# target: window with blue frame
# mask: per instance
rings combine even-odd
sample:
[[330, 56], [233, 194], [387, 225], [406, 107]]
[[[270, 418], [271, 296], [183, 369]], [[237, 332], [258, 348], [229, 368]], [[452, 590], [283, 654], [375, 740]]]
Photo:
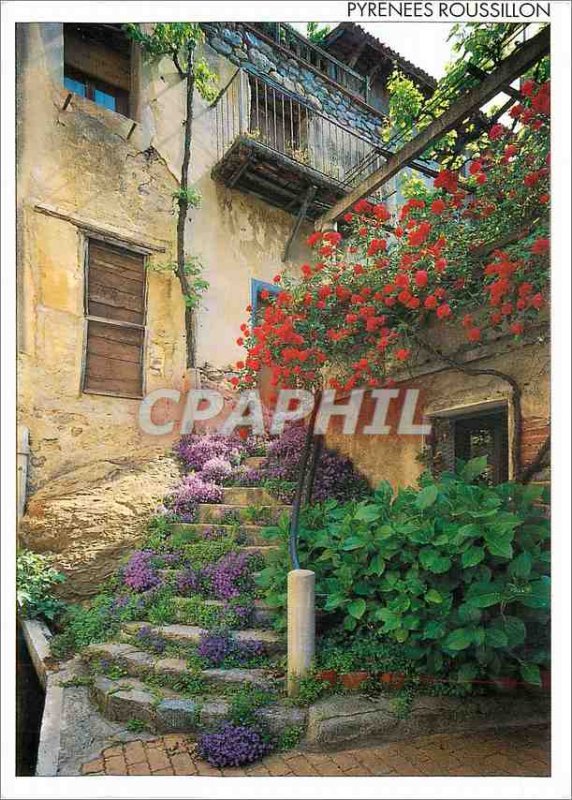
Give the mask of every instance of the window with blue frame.
[[272, 295], [277, 295], [280, 291], [280, 287], [274, 284], [255, 279], [251, 279], [251, 300], [250, 304], [252, 309], [251, 314], [251, 325], [253, 326], [259, 322], [261, 314], [267, 303], [261, 293], [265, 291]]
[[69, 91], [94, 102], [98, 105], [126, 116], [129, 115], [131, 75], [130, 45], [123, 32], [112, 25], [90, 25], [64, 24], [64, 85]]

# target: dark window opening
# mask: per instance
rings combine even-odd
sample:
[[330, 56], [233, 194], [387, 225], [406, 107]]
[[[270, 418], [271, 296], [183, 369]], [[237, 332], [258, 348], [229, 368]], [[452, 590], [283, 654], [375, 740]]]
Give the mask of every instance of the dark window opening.
[[90, 393], [109, 394], [126, 397], [143, 397], [143, 375], [146, 301], [145, 292], [145, 257], [141, 254], [94, 239], [89, 239], [87, 247], [87, 269], [86, 304], [87, 334], [83, 384], [83, 391]]
[[90, 25], [64, 24], [64, 86], [71, 91], [101, 106], [129, 117], [130, 107], [131, 73], [131, 47], [120, 26], [108, 25]]
[[491, 484], [503, 483], [509, 479], [508, 425], [508, 417], [506, 408], [457, 416], [437, 417], [433, 419], [433, 432], [431, 440], [430, 453], [431, 469], [438, 474], [444, 471], [453, 471], [457, 460], [467, 461], [480, 456], [487, 456], [488, 465], [484, 480]]

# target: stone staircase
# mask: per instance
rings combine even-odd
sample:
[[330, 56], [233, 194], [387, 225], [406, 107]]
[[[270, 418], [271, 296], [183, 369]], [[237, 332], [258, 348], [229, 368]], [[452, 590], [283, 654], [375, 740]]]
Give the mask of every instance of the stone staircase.
[[[271, 628], [273, 613], [260, 599], [255, 599], [253, 611], [247, 626], [229, 631], [232, 640], [241, 643], [258, 643], [264, 667], [192, 670], [188, 664], [205, 628], [188, 622], [197, 600], [181, 596], [176, 598], [176, 611], [182, 621], [174, 624], [153, 624], [146, 619], [125, 623], [114, 641], [90, 645], [82, 652], [82, 659], [93, 677], [91, 697], [104, 715], [113, 721], [129, 723], [136, 720], [159, 733], [180, 732], [193, 733], [227, 719], [234, 694], [246, 687], [266, 692], [271, 700], [258, 711], [259, 717], [272, 733], [279, 734], [284, 728], [305, 724], [305, 710], [288, 705], [285, 693], [285, 639]], [[198, 508], [197, 523], [173, 523], [170, 535], [174, 541], [191, 545], [206, 539], [207, 529], [214, 527], [235, 536], [234, 550], [265, 556], [274, 549], [262, 536], [263, 527], [274, 522], [284, 513], [290, 513], [290, 506], [280, 505], [262, 488], [225, 487], [222, 504], [203, 504]], [[144, 643], [152, 637], [160, 637], [169, 652], [159, 654]], [[200, 604], [201, 610], [223, 608], [223, 600], [203, 599]], [[163, 578], [175, 578], [180, 569], [170, 566], [159, 571]], [[247, 466], [258, 466], [260, 459], [247, 459]], [[146, 637], [137, 638], [143, 628]]]

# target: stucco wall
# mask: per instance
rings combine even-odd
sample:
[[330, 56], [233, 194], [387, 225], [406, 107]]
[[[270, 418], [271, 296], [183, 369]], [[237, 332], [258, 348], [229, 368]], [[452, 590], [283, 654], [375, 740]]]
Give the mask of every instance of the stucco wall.
[[[132, 121], [74, 95], [66, 111], [62, 110], [67, 94], [61, 83], [63, 72], [63, 26], [32, 24], [20, 28], [18, 221], [19, 237], [19, 420], [31, 430], [30, 490], [77, 466], [104, 458], [128, 458], [166, 450], [170, 442], [141, 434], [137, 422], [138, 401], [81, 393], [81, 374], [84, 340], [84, 238], [91, 225], [120, 241], [134, 242], [149, 248], [147, 339], [145, 366], [146, 391], [164, 386], [184, 388], [185, 362], [183, 324], [184, 308], [177, 279], [164, 265], [174, 261], [175, 222], [173, 196], [180, 173], [184, 111], [184, 86], [169, 60], [156, 63], [134, 59], [137, 127], [128, 139]], [[216, 160], [215, 114], [200, 97], [195, 96], [191, 179], [203, 196], [201, 207], [193, 211], [185, 234], [188, 253], [199, 258], [210, 286], [199, 309], [197, 362], [228, 368], [241, 354], [235, 340], [250, 300], [251, 278], [268, 281], [284, 266], [280, 258], [294, 218], [254, 197], [215, 184], [209, 174]], [[229, 61], [206, 45], [204, 53], [223, 86], [235, 69]], [[291, 250], [290, 265], [303, 259], [305, 227]]]

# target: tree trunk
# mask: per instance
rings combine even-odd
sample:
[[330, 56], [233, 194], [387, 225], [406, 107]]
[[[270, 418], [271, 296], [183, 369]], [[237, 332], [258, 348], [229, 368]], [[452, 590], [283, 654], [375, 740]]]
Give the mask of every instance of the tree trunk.
[[191, 296], [192, 290], [185, 271], [185, 228], [189, 209], [188, 192], [188, 176], [191, 154], [193, 114], [194, 68], [194, 43], [188, 47], [186, 68], [184, 72], [186, 80], [186, 115], [184, 129], [184, 136], [183, 157], [180, 182], [180, 195], [178, 201], [177, 237], [176, 272], [185, 302], [186, 365], [188, 369], [195, 367], [196, 355], [196, 346], [194, 325], [195, 321], [193, 309], [189, 306], [187, 298]]

